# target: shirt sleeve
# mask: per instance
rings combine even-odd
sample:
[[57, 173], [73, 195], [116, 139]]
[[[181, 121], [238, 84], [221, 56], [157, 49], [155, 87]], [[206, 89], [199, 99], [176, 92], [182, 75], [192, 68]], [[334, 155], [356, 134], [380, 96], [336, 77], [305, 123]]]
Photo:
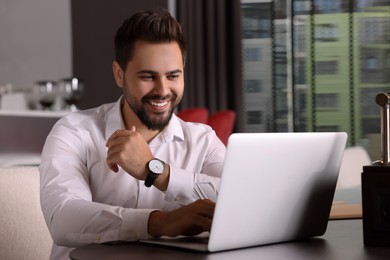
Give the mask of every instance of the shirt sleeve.
[[175, 163], [184, 163], [181, 165], [177, 166], [170, 164], [170, 178], [165, 200], [178, 203], [181, 205], [186, 205], [199, 199], [209, 199], [215, 202], [217, 199], [226, 148], [223, 143], [219, 140], [214, 131], [210, 130], [201, 138], [206, 141], [207, 144], [198, 145], [204, 142], [197, 139], [193, 140], [193, 145], [189, 146], [190, 152], [188, 156], [189, 157]]
[[67, 247], [76, 247], [85, 244], [124, 240], [128, 241], [148, 238], [147, 225], [149, 214], [155, 209], [141, 209], [127, 208], [94, 202], [89, 185], [91, 178], [86, 167], [84, 142], [88, 142], [88, 137], [79, 132], [76, 134], [77, 129], [71, 129], [71, 126], [57, 125], [48, 137], [42, 155], [42, 162], [39, 168], [41, 181], [41, 206], [48, 228], [55, 243]]
[[170, 180], [168, 188], [166, 194], [166, 201], [172, 201], [178, 203], [182, 205], [186, 205], [199, 199], [209, 199], [215, 202], [218, 195], [219, 186], [220, 178], [207, 175], [208, 174], [197, 173], [189, 172], [185, 170], [171, 167]]

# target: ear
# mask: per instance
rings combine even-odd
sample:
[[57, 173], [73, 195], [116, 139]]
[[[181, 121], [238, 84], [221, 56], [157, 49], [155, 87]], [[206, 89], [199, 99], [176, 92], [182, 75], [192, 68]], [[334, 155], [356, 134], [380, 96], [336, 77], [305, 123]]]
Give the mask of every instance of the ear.
[[123, 86], [124, 72], [120, 66], [116, 61], [114, 61], [112, 66], [113, 70], [114, 77], [117, 85], [122, 88]]

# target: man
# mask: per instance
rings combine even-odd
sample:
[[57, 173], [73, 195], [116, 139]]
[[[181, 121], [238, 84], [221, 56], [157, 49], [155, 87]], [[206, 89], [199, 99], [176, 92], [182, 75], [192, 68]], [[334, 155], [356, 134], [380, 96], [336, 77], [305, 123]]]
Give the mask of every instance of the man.
[[226, 148], [209, 126], [185, 122], [172, 114], [182, 97], [184, 89], [184, 67], [186, 56], [186, 47], [181, 26], [167, 11], [155, 12], [139, 12], [124, 22], [117, 32], [115, 39], [116, 59], [113, 63], [113, 73], [117, 84], [123, 91], [123, 96], [115, 103], [105, 104], [97, 108], [72, 113], [58, 121], [47, 138], [42, 155], [42, 162], [40, 166], [41, 180], [41, 203], [46, 222], [54, 241], [51, 259], [67, 259], [71, 248], [86, 244], [121, 240], [130, 241], [156, 236], [194, 235], [210, 229], [215, 203], [197, 194], [206, 194], [208, 198], [216, 198]]

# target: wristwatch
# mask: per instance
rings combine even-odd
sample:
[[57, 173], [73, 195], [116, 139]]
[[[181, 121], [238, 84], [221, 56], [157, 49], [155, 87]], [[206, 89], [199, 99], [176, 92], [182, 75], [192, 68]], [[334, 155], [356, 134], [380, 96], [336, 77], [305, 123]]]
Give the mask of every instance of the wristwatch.
[[155, 158], [154, 158], [147, 163], [147, 169], [148, 171], [146, 176], [145, 183], [144, 183], [146, 187], [151, 187], [158, 176], [165, 172], [165, 162], [162, 161], [162, 160]]

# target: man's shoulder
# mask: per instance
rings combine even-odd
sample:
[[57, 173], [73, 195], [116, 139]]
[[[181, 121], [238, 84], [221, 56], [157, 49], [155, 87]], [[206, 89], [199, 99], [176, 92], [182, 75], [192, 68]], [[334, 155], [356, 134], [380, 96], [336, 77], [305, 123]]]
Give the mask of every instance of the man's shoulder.
[[183, 130], [184, 135], [192, 135], [190, 136], [197, 135], [205, 135], [210, 134], [213, 130], [209, 125], [201, 123], [193, 122], [187, 122], [180, 119], [178, 119]]
[[208, 125], [203, 123], [191, 122], [187, 122], [183, 121], [182, 126], [182, 127], [187, 128], [190, 130], [195, 131], [208, 132], [212, 130], [212, 128]]
[[97, 107], [91, 108], [70, 113], [59, 120], [59, 123], [72, 125], [75, 126], [82, 124], [95, 123], [101, 122], [106, 120], [107, 116], [113, 108], [114, 107], [116, 103], [115, 102], [113, 103], [109, 103], [101, 105]]

